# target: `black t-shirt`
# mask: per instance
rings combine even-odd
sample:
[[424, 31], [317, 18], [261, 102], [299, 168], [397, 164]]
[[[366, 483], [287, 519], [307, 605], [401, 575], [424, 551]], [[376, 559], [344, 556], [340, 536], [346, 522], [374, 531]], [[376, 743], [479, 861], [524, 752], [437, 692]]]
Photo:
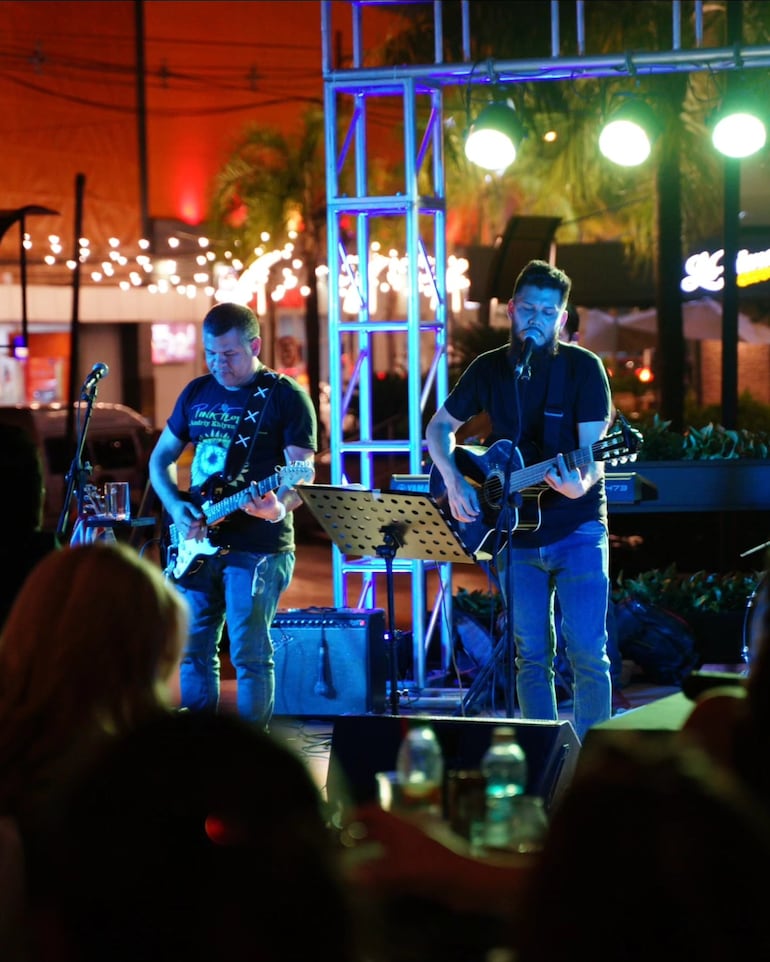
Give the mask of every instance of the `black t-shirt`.
[[[190, 471], [191, 491], [198, 502], [219, 501], [247, 488], [250, 481], [263, 482], [277, 474], [275, 488], [279, 487], [281, 479], [294, 477], [292, 470], [284, 471], [285, 461], [284, 449], [291, 445], [315, 451], [317, 444], [317, 427], [315, 411], [307, 392], [293, 379], [285, 375], [278, 376], [261, 420], [247, 465], [231, 484], [220, 483], [232, 437], [239, 426], [243, 411], [258, 385], [263, 386], [266, 368], [261, 367], [249, 385], [235, 391], [222, 388], [211, 374], [195, 378], [183, 389], [167, 422], [169, 428], [178, 439], [194, 444], [194, 453]], [[283, 522], [274, 524], [236, 510], [209, 530], [209, 539], [214, 544], [257, 553], [272, 553], [295, 550], [293, 516], [290, 511]]]
[[[513, 450], [519, 456], [516, 467], [544, 462], [555, 452], [545, 450], [545, 413], [550, 375], [555, 359], [552, 355], [536, 351], [531, 358], [531, 378], [517, 380], [508, 344], [479, 356], [471, 362], [445, 401], [445, 407], [451, 416], [464, 422], [482, 412], [486, 412], [491, 420], [492, 432], [484, 442], [492, 447], [498, 440], [503, 442], [499, 450]], [[561, 407], [562, 411], [556, 451], [568, 454], [579, 449], [577, 423], [609, 420], [611, 408], [611, 395], [607, 375], [600, 358], [578, 345], [562, 343], [558, 349], [566, 366]], [[580, 499], [570, 499], [547, 488], [539, 503], [540, 526], [535, 530], [516, 529], [515, 544], [520, 547], [535, 547], [551, 543], [567, 535], [586, 521], [595, 519], [607, 524], [607, 507], [603, 477]], [[539, 510], [533, 500], [527, 516]]]

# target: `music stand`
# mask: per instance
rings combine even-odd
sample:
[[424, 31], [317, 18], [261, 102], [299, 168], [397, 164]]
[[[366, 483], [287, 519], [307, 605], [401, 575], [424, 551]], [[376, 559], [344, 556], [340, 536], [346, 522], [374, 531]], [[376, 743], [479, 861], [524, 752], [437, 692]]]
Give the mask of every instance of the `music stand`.
[[298, 485], [296, 490], [313, 515], [339, 549], [348, 556], [377, 556], [385, 560], [388, 603], [389, 646], [391, 683], [390, 690], [391, 714], [398, 714], [398, 666], [394, 608], [393, 559], [428, 560], [438, 563], [448, 562], [473, 563], [474, 559], [447, 524], [434, 499], [429, 495], [407, 492], [396, 492], [364, 489], [356, 486], [311, 485]]

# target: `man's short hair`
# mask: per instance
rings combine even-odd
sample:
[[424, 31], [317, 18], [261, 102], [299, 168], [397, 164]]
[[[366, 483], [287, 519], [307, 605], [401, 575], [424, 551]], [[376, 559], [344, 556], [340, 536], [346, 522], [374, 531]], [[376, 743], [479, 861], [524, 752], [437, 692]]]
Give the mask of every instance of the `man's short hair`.
[[203, 333], [215, 337], [221, 336], [234, 329], [240, 333], [244, 341], [248, 342], [260, 336], [260, 326], [258, 318], [248, 306], [232, 302], [225, 302], [216, 305], [209, 310], [203, 321]]
[[562, 304], [567, 303], [571, 289], [571, 278], [563, 271], [557, 267], [543, 260], [531, 260], [523, 268], [516, 279], [513, 290], [513, 298], [523, 286], [529, 285], [542, 289], [552, 289], [560, 292]]

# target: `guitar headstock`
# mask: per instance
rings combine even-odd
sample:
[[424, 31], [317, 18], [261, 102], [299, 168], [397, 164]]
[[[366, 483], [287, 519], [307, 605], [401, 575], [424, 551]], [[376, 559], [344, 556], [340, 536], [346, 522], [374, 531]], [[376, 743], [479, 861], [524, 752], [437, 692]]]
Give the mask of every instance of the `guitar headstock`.
[[277, 469], [280, 480], [280, 484], [286, 486], [292, 486], [311, 481], [315, 472], [311, 463], [299, 459]]
[[614, 465], [635, 461], [639, 450], [644, 440], [640, 431], [630, 425], [624, 416], [618, 411], [612, 432], [595, 445], [593, 451], [596, 460], [604, 460], [609, 461]]
[[644, 438], [641, 432], [635, 427], [631, 426], [623, 414], [618, 411], [616, 415], [615, 423], [623, 437], [624, 443], [628, 451], [625, 461], [635, 461], [639, 450], [644, 442]]

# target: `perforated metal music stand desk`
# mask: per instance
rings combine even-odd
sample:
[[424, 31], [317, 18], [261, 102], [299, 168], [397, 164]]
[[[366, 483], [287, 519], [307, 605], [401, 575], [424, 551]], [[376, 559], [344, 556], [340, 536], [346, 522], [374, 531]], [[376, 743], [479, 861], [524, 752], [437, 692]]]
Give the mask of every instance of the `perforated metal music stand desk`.
[[393, 559], [428, 560], [438, 563], [474, 563], [474, 559], [447, 524], [435, 501], [430, 495], [365, 489], [355, 486], [312, 485], [297, 485], [297, 491], [313, 515], [339, 549], [346, 555], [385, 558], [387, 580], [390, 666], [390, 705], [392, 714], [398, 714], [397, 682], [398, 678], [397, 649], [394, 610]]

